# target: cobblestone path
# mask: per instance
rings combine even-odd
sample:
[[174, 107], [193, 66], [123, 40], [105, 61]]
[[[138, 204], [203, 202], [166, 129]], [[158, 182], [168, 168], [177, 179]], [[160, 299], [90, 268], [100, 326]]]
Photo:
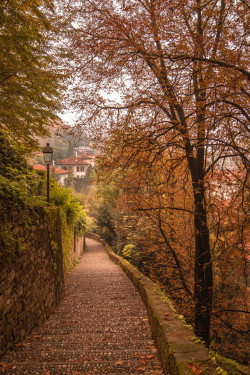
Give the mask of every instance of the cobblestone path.
[[44, 324], [25, 339], [23, 343], [17, 345], [13, 351], [8, 353], [1, 359], [0, 374], [8, 375], [15, 374], [44, 375], [69, 374], [73, 375], [88, 374], [163, 374], [152, 337], [146, 310], [137, 291], [122, 270], [109, 259], [102, 245], [90, 239], [87, 239], [87, 250], [78, 266], [66, 277], [66, 293], [64, 299], [56, 310]]

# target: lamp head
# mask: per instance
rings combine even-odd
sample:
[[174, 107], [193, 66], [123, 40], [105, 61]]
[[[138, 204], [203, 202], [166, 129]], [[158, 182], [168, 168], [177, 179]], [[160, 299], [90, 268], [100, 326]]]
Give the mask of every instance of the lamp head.
[[45, 163], [47, 164], [52, 162], [53, 153], [53, 149], [50, 146], [48, 142], [46, 145], [46, 146], [43, 151], [44, 159]]

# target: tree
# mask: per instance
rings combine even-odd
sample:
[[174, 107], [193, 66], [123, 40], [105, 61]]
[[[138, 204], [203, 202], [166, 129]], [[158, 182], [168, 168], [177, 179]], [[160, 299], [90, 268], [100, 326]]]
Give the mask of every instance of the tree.
[[107, 185], [101, 183], [97, 185], [96, 192], [90, 196], [88, 204], [89, 208], [89, 215], [93, 217], [94, 221], [92, 226], [95, 232], [100, 235], [112, 246], [115, 242], [116, 236], [114, 216], [113, 214], [118, 194], [118, 189], [111, 184]]
[[75, 156], [75, 150], [74, 146], [70, 143], [68, 145], [67, 153], [66, 157], [69, 158], [71, 156]]
[[59, 66], [59, 62], [62, 55], [61, 45], [57, 39], [59, 35], [62, 19], [55, 12], [54, 1], [30, 1], [2, 0], [0, 7], [0, 92], [0, 127], [8, 130], [12, 138], [19, 140], [31, 148], [36, 144], [35, 136], [43, 136], [47, 134], [46, 126], [51, 126], [57, 117], [56, 113], [62, 106], [62, 102], [59, 98], [63, 88], [62, 80], [65, 76]]
[[0, 152], [0, 200], [2, 205], [19, 206], [27, 206], [37, 204], [41, 204], [42, 199], [36, 195], [41, 195], [43, 184], [42, 178], [36, 172], [29, 164], [25, 156], [25, 148], [17, 142], [13, 141], [6, 130], [0, 128], [0, 145], [1, 143]]
[[[192, 325], [194, 320], [192, 257], [193, 259], [194, 230], [192, 226], [193, 210], [191, 182], [185, 163], [179, 164], [178, 156], [172, 150], [171, 159], [168, 151], [157, 155], [148, 150], [142, 142], [136, 144], [140, 152], [136, 153], [134, 145], [124, 151], [124, 144], [129, 135], [127, 131], [123, 136], [120, 131], [118, 137], [112, 137], [103, 148], [103, 155], [98, 157], [97, 174], [104, 187], [109, 185], [119, 187], [119, 197], [109, 211], [112, 219], [115, 232], [114, 250], [121, 254], [127, 255], [127, 246], [133, 246], [130, 261], [155, 282], [160, 285], [174, 302], [175, 306], [185, 317]], [[240, 185], [247, 183], [241, 180], [241, 173], [235, 176], [229, 171], [214, 171], [214, 176], [206, 176], [209, 180], [209, 195], [207, 199], [211, 249], [213, 265], [214, 283], [213, 287], [214, 293], [212, 315], [212, 348], [247, 364], [247, 339], [248, 327], [247, 290], [248, 286], [247, 265], [247, 251], [249, 244], [249, 227], [247, 223], [247, 206], [249, 202], [249, 191]], [[103, 220], [98, 224], [105, 229], [106, 219], [101, 211], [96, 207]], [[104, 197], [106, 205], [110, 204], [109, 197]], [[98, 201], [94, 198], [92, 206]], [[114, 151], [110, 155], [110, 147]]]
[[[79, 96], [75, 102], [86, 115], [84, 122], [93, 127], [95, 134], [115, 134], [118, 138], [124, 132], [129, 134], [122, 146], [124, 150], [128, 147], [136, 153], [142, 152], [137, 146], [143, 139], [146, 149], [159, 154], [167, 149], [179, 151], [178, 163], [187, 163], [193, 193], [195, 245], [194, 267], [195, 331], [208, 345], [213, 293], [213, 275], [209, 233], [207, 194], [209, 185], [205, 180], [207, 175], [225, 160], [240, 162], [246, 167], [248, 166], [249, 113], [246, 106], [249, 73], [246, 68], [247, 64], [247, 47], [246, 32], [249, 7], [244, 1], [213, 0], [204, 4], [199, 0], [186, 0], [166, 2], [159, 0], [108, 1], [94, 0], [77, 3], [79, 15], [72, 45], [77, 57], [76, 62], [78, 76], [82, 81], [83, 90], [76, 89]], [[118, 93], [119, 98], [116, 102], [112, 101], [112, 92]], [[126, 164], [134, 158], [132, 153]]]
[[86, 172], [85, 176], [83, 178], [83, 184], [85, 192], [88, 192], [89, 187], [93, 184], [93, 179], [94, 167], [93, 169], [92, 165], [89, 165]]

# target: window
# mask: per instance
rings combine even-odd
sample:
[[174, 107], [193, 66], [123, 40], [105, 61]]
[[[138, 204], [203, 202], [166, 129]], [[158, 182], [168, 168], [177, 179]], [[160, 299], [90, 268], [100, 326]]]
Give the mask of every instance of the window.
[[81, 172], [84, 172], [84, 167], [81, 167]]
[[81, 171], [80, 170], [80, 167], [77, 167], [77, 172]]

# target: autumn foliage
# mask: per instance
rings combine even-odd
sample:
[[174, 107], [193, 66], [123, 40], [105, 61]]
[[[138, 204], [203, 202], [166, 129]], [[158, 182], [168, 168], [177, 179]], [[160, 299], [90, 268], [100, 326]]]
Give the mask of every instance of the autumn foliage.
[[[247, 27], [249, 20], [249, 5], [244, 1], [214, 0], [207, 2], [199, 0], [140, 0], [116, 1], [87, 0], [71, 3], [75, 16], [75, 22], [70, 41], [72, 52], [75, 56], [73, 70], [77, 76], [77, 84], [74, 91], [72, 104], [81, 109], [82, 118], [79, 124], [94, 135], [102, 148], [98, 174], [107, 190], [110, 181], [117, 190], [110, 204], [104, 199], [101, 204], [102, 212], [106, 212], [108, 225], [106, 233], [117, 246], [118, 251], [122, 251], [122, 246], [131, 243], [136, 246], [131, 251], [135, 256], [137, 264], [152, 277], [162, 283], [194, 324], [195, 333], [209, 345], [212, 340], [214, 346], [230, 352], [230, 344], [238, 334], [234, 346], [241, 349], [246, 335], [247, 250], [249, 246], [248, 239], [247, 204], [249, 200], [249, 85]], [[228, 344], [225, 350], [225, 340]]]
[[[90, 202], [91, 208], [90, 212], [97, 220], [101, 215], [101, 221], [96, 220], [96, 230], [111, 243], [117, 252], [135, 265], [145, 274], [162, 287], [174, 302], [178, 311], [183, 314], [188, 323], [194, 325], [194, 274], [195, 236], [193, 224], [194, 208], [192, 197], [192, 187], [186, 162], [179, 163], [178, 155], [167, 153], [153, 156], [141, 143], [137, 153], [133, 154], [134, 148], [125, 153], [122, 144], [122, 139], [120, 131], [118, 138], [112, 137], [112, 148], [116, 150], [112, 159], [109, 152], [110, 142], [103, 149], [103, 153], [99, 158], [97, 170], [98, 190]], [[242, 171], [236, 176], [228, 171], [221, 171], [208, 178], [207, 185], [207, 200], [214, 284], [213, 289], [214, 293], [211, 317], [210, 348], [245, 363], [247, 359], [248, 309], [247, 303], [248, 291], [248, 277], [249, 225], [246, 213], [250, 193], [242, 185], [244, 181]], [[133, 161], [127, 162], [131, 154]]]

